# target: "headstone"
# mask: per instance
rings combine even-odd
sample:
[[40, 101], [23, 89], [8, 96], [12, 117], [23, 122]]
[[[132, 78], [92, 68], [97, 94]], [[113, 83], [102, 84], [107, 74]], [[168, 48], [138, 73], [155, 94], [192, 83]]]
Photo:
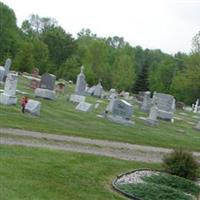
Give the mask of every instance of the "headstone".
[[89, 87], [86, 89], [85, 94], [89, 96], [93, 96], [94, 95], [95, 87], [96, 86], [92, 86], [92, 87], [89, 88]]
[[83, 111], [83, 112], [87, 112], [91, 110], [92, 106], [92, 104], [84, 102], [81, 102], [76, 106], [76, 110]]
[[116, 89], [112, 89], [114, 88], [110, 89], [109, 94], [109, 98], [112, 99], [117, 98], [117, 94]]
[[185, 106], [184, 102], [177, 101], [176, 104], [176, 109], [178, 109], [183, 110], [183, 109]]
[[56, 82], [56, 76], [52, 74], [46, 73], [42, 75], [40, 84], [40, 88], [44, 89], [53, 90], [54, 90], [55, 80]]
[[85, 95], [86, 84], [84, 72], [83, 74], [84, 67], [82, 65], [81, 70], [80, 74], [77, 76], [75, 91], [75, 94], [80, 95]]
[[28, 112], [33, 115], [40, 115], [41, 103], [40, 102], [35, 100], [29, 99], [28, 102], [25, 107], [25, 111]]
[[56, 84], [56, 92], [60, 93], [64, 93], [66, 84], [64, 82], [60, 82]]
[[100, 81], [99, 82], [95, 87], [94, 94], [95, 97], [101, 98], [103, 92], [103, 88]]
[[143, 100], [141, 107], [141, 110], [144, 112], [149, 112], [150, 110], [152, 100], [151, 97], [151, 93], [148, 91], [144, 93]]
[[106, 114], [106, 118], [107, 118], [115, 122], [120, 123], [126, 125], [131, 125], [134, 123], [131, 120], [131, 119], [133, 112], [133, 108], [131, 104], [124, 100], [115, 99], [113, 102], [113, 104], [111, 114], [113, 115]]
[[11, 63], [11, 59], [8, 58], [5, 63], [4, 67], [0, 66], [0, 81], [5, 81], [8, 73], [9, 73], [9, 72], [11, 65], [12, 61]]
[[55, 98], [55, 94], [54, 87], [56, 78], [55, 75], [49, 74], [50, 73], [46, 73], [42, 75], [39, 88], [36, 88], [35, 92], [35, 96], [37, 97], [41, 97], [47, 99], [54, 100]]
[[96, 103], [94, 107], [96, 110], [99, 106], [99, 103]]
[[4, 92], [0, 94], [0, 103], [2, 104], [9, 105], [16, 104], [17, 100], [16, 93], [17, 82], [18, 74], [10, 73], [8, 73], [7, 76], [4, 89]]
[[152, 103], [156, 105], [158, 109], [158, 118], [162, 118], [161, 119], [172, 121], [171, 120], [173, 117], [175, 109], [175, 100], [173, 96], [168, 94], [158, 93], [154, 92]]
[[9, 57], [6, 61], [5, 65], [4, 69], [5, 67], [5, 72], [4, 77], [5, 75], [6, 77], [9, 72], [12, 62], [10, 58]]
[[34, 91], [37, 87], [38, 89], [40, 85], [40, 80], [37, 78], [32, 78], [30, 82], [30, 88], [34, 89]]
[[199, 103], [199, 99], [197, 99], [195, 105], [194, 104], [194, 108], [193, 112], [196, 113], [198, 112]]
[[34, 77], [38, 77], [39, 75], [39, 69], [37, 68], [33, 68], [32, 71], [32, 76]]
[[152, 126], [158, 125], [158, 119], [157, 121], [158, 113], [158, 109], [156, 105], [153, 105], [150, 110], [149, 116], [145, 121], [146, 124]]
[[124, 99], [126, 100], [130, 100], [130, 97], [129, 99], [130, 95], [129, 92], [124, 92]]
[[195, 129], [199, 131], [200, 131], [200, 120], [194, 128]]
[[74, 103], [86, 102], [85, 101], [85, 96], [78, 95], [74, 94], [73, 93], [70, 97], [70, 101]]

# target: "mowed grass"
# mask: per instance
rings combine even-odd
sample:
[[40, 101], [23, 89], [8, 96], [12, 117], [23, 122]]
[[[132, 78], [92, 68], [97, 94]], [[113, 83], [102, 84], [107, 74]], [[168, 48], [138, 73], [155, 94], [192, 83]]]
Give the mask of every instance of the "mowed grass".
[[111, 183], [116, 176], [121, 173], [130, 170], [138, 168], [159, 168], [159, 165], [145, 164], [120, 160], [99, 156], [90, 155], [86, 154], [72, 153], [51, 150], [20, 147], [13, 146], [11, 147], [2, 145], [0, 148], [0, 199], [3, 200], [103, 200], [122, 200], [124, 198], [116, 192], [112, 190]]
[[[52, 101], [43, 99], [37, 99], [42, 102], [41, 116], [36, 117], [26, 114], [21, 114], [19, 102], [16, 106], [10, 106], [0, 105], [0, 127], [16, 128], [37, 131], [66, 135], [70, 135], [100, 139], [126, 142], [136, 144], [156, 146], [173, 148], [182, 147], [187, 149], [200, 151], [200, 132], [193, 130], [193, 125], [188, 123], [197, 123], [198, 119], [193, 118], [194, 113], [187, 113], [187, 116], [180, 115], [181, 110], [175, 114], [183, 119], [179, 121], [177, 120], [173, 123], [164, 121], [160, 121], [158, 127], [150, 127], [144, 124], [144, 121], [138, 118], [140, 116], [147, 116], [147, 114], [141, 112], [136, 104], [133, 105], [134, 109], [134, 114], [133, 121], [135, 121], [135, 126], [129, 127], [114, 123], [102, 118], [97, 117], [97, 115], [102, 113], [108, 103], [108, 100], [102, 100], [98, 109], [94, 109], [90, 112], [86, 113], [77, 111], [75, 109], [75, 104], [73, 104], [67, 100], [74, 89], [74, 85], [69, 85], [65, 94], [58, 95], [56, 101]], [[18, 89], [28, 92], [30, 98], [34, 98], [34, 94], [32, 90], [28, 88], [29, 81], [21, 77], [20, 76], [18, 84]], [[87, 102], [95, 103], [97, 99], [93, 97], [87, 97]], [[20, 99], [22, 95], [18, 95], [18, 99]], [[200, 115], [195, 115], [200, 118]]]

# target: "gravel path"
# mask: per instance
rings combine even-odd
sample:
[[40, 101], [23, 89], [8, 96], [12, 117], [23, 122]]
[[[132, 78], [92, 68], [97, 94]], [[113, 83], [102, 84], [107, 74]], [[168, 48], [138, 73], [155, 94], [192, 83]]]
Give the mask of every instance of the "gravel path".
[[[16, 129], [12, 129], [0, 128], [0, 145], [16, 145], [25, 146], [54, 149], [75, 152], [88, 153], [92, 154], [105, 156], [112, 157], [125, 160], [132, 160], [144, 162], [161, 162], [163, 155], [171, 151], [171, 149], [155, 147], [138, 145], [128, 144], [130, 143], [114, 142], [105, 140], [101, 140], [85, 138], [52, 134], [36, 132], [22, 130]], [[200, 152], [194, 152], [194, 154], [200, 162]]]

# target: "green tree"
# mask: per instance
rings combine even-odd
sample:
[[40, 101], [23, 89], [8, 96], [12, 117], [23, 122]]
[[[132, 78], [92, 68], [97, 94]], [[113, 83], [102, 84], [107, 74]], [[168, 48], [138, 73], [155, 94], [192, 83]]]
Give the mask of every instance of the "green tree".
[[0, 61], [5, 61], [6, 58], [9, 57], [13, 58], [15, 55], [17, 51], [18, 45], [19, 35], [19, 31], [16, 24], [16, 17], [14, 11], [11, 9], [6, 5], [1, 2], [0, 3]]
[[33, 46], [31, 43], [27, 42], [22, 42], [20, 45], [18, 52], [15, 57], [13, 65], [14, 65], [16, 70], [23, 72], [31, 72], [32, 68], [35, 67], [34, 64]]

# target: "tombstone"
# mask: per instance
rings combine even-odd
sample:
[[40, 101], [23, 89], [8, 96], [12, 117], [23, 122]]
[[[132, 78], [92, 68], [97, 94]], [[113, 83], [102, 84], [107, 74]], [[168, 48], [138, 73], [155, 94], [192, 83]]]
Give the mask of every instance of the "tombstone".
[[176, 109], [178, 109], [183, 110], [185, 106], [184, 102], [178, 101], [176, 103]]
[[151, 97], [151, 93], [148, 91], [144, 93], [143, 100], [141, 107], [141, 110], [144, 112], [149, 112], [150, 110], [152, 100]]
[[117, 94], [116, 89], [112, 89], [114, 88], [110, 89], [109, 93], [109, 97], [110, 99], [117, 98]]
[[38, 77], [39, 75], [39, 69], [37, 68], [33, 68], [32, 71], [32, 76], [34, 77]]
[[41, 103], [40, 102], [35, 100], [29, 99], [28, 102], [25, 107], [25, 111], [28, 112], [33, 115], [40, 115]]
[[60, 93], [64, 93], [66, 84], [63, 82], [58, 82], [56, 85], [56, 92]]
[[76, 106], [76, 110], [82, 111], [85, 112], [89, 112], [91, 110], [92, 106], [92, 104], [85, 102], [81, 102]]
[[11, 59], [8, 58], [5, 63], [4, 67], [0, 66], [0, 81], [5, 81], [8, 73], [9, 73], [10, 67], [12, 62]]
[[86, 102], [85, 101], [85, 96], [78, 95], [74, 94], [73, 93], [70, 97], [70, 101], [74, 103]]
[[35, 92], [35, 96], [37, 97], [41, 97], [45, 99], [47, 99], [54, 100], [55, 98], [55, 94], [54, 87], [56, 78], [55, 75], [49, 74], [50, 73], [46, 73], [42, 75], [39, 88], [36, 88]]
[[81, 70], [80, 74], [77, 76], [75, 91], [75, 94], [79, 95], [83, 95], [84, 97], [85, 93], [86, 85], [85, 76], [83, 72], [84, 68], [82, 65]]
[[194, 107], [193, 112], [196, 113], [198, 112], [199, 103], [199, 99], [197, 99], [195, 104]]
[[93, 96], [94, 95], [95, 87], [96, 86], [92, 86], [92, 87], [89, 88], [89, 87], [86, 89], [85, 94], [89, 96]]
[[103, 88], [100, 81], [99, 82], [95, 87], [94, 94], [95, 97], [101, 98], [101, 97], [103, 93]]
[[131, 122], [131, 118], [133, 113], [133, 106], [131, 104], [124, 100], [115, 99], [113, 102], [112, 110], [111, 111], [111, 115], [107, 115], [107, 111], [105, 117], [112, 121], [126, 125], [130, 125], [134, 124], [132, 120]]
[[158, 118], [165, 120], [171, 121], [173, 118], [174, 113], [175, 109], [175, 100], [173, 96], [168, 94], [160, 93], [158, 93], [154, 92], [152, 103], [157, 105], [158, 111]]
[[130, 93], [128, 92], [124, 92], [124, 99], [126, 100], [130, 100]]
[[30, 84], [30, 88], [34, 89], [34, 91], [37, 87], [38, 89], [40, 85], [40, 79], [36, 78], [32, 78]]
[[194, 128], [196, 130], [200, 131], [200, 120]]
[[156, 105], [153, 105], [150, 110], [149, 117], [145, 120], [145, 124], [152, 126], [154, 126], [158, 125], [158, 119], [157, 121], [158, 113], [158, 109]]
[[16, 104], [17, 100], [16, 93], [17, 82], [18, 74], [10, 73], [8, 73], [7, 76], [4, 89], [4, 92], [0, 94], [0, 103], [2, 104], [9, 105]]

